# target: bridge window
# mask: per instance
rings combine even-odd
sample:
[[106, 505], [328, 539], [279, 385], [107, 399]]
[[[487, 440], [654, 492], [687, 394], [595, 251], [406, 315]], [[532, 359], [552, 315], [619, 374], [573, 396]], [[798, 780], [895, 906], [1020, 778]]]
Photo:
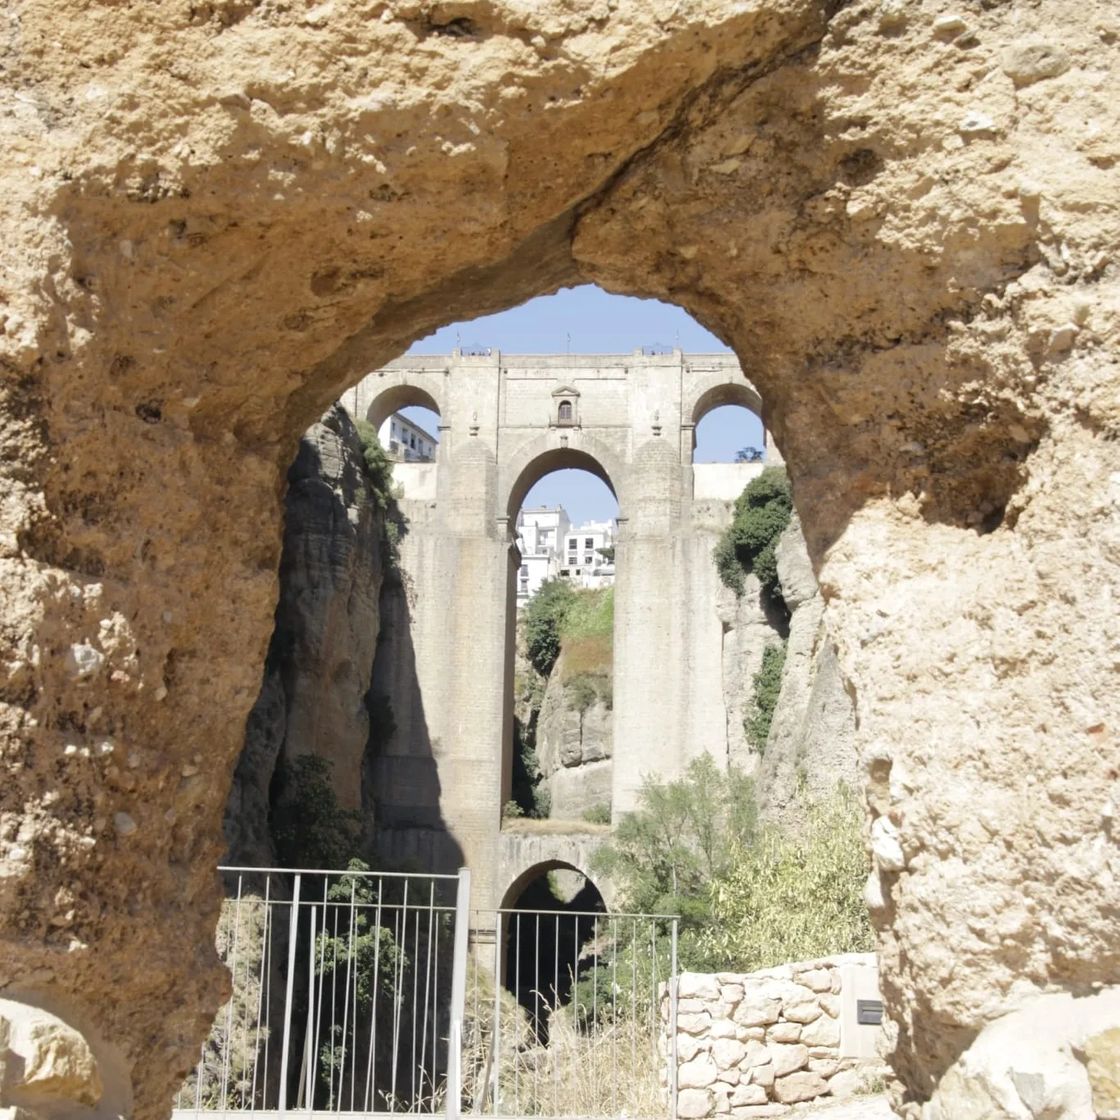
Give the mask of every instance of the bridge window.
[[559, 403], [558, 407], [557, 418], [558, 424], [563, 425], [570, 425], [573, 421], [573, 405], [571, 401], [564, 400]]

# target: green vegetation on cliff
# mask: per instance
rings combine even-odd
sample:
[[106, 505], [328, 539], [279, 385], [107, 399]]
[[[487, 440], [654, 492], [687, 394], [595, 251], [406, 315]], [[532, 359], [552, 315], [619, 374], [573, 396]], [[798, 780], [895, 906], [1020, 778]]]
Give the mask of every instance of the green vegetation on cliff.
[[721, 537], [714, 550], [714, 559], [722, 581], [738, 595], [743, 593], [745, 575], [753, 573], [759, 580], [764, 596], [773, 603], [784, 606], [778, 577], [775, 550], [779, 538], [789, 523], [792, 511], [792, 501], [788, 478], [784, 469], [779, 467], [768, 467], [747, 485], [735, 503], [734, 519]]
[[752, 678], [752, 692], [751, 707], [744, 719], [744, 731], [748, 742], [760, 755], [766, 747], [775, 710], [779, 699], [782, 676], [788, 645], [786, 639], [778, 643], [766, 646], [763, 651], [761, 665]]
[[681, 914], [679, 954], [682, 967], [699, 971], [745, 971], [836, 952], [863, 951], [872, 947], [871, 932], [862, 893], [869, 865], [861, 837], [861, 811], [857, 799], [843, 786], [808, 809], [804, 823], [793, 829], [757, 822], [752, 781], [735, 771], [723, 772], [707, 754], [692, 762], [682, 779], [672, 781], [646, 780], [635, 811], [624, 816], [593, 862], [593, 870], [611, 877], [618, 887], [621, 909]]

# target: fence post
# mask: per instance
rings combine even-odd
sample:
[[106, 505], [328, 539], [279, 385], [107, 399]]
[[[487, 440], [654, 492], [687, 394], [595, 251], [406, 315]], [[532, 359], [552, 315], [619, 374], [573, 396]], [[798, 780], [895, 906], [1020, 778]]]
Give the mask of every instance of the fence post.
[[287, 1109], [287, 1087], [292, 1008], [296, 958], [301, 880], [301, 875], [296, 873], [294, 882], [290, 921], [283, 1036], [278, 1105], [279, 1117], [285, 1117]]
[[679, 987], [678, 972], [678, 919], [674, 918], [671, 924], [671, 971], [669, 987], [669, 1070], [670, 1120], [677, 1120], [678, 1112], [678, 1038], [677, 1024]]
[[459, 869], [457, 886], [450, 1007], [449, 1040], [446, 1111], [447, 1120], [458, 1120], [461, 1112], [462, 1088], [462, 1036], [465, 1011], [467, 961], [468, 956], [470, 909], [470, 869], [465, 867]]

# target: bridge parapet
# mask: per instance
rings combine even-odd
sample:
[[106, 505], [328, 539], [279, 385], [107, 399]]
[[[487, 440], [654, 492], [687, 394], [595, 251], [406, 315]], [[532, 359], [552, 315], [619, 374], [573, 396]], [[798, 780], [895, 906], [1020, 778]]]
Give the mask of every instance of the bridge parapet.
[[499, 837], [498, 852], [499, 873], [496, 879], [498, 895], [494, 900], [495, 905], [501, 907], [512, 906], [528, 882], [551, 870], [575, 870], [592, 879], [610, 908], [614, 903], [614, 891], [611, 884], [591, 875], [590, 869], [593, 858], [610, 836], [609, 827], [573, 822], [570, 831], [559, 831], [558, 822], [548, 821], [540, 822], [526, 821], [502, 829]]

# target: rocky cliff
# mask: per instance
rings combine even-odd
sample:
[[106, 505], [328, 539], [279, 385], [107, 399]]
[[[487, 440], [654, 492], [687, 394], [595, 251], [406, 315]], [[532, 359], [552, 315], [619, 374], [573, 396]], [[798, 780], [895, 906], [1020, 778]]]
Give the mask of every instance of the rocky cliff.
[[756, 775], [756, 789], [762, 815], [779, 819], [796, 813], [799, 804], [830, 792], [840, 780], [855, 788], [859, 780], [855, 735], [855, 710], [845, 689], [833, 645], [826, 629], [822, 596], [806, 551], [799, 520], [795, 514], [777, 545], [778, 571], [783, 597], [790, 612], [785, 660], [779, 696], [772, 718], [770, 731]]
[[379, 624], [379, 596], [383, 572], [383, 521], [379, 500], [364, 470], [361, 441], [353, 422], [340, 406], [334, 406], [304, 435], [288, 475], [279, 599], [260, 692], [247, 720], [244, 742], [224, 820], [232, 861], [261, 865], [276, 861], [276, 849], [270, 828], [271, 788], [278, 764], [310, 754], [329, 762], [329, 778], [340, 808], [356, 811], [361, 805], [362, 766], [371, 727], [367, 701]]
[[536, 724], [537, 758], [542, 780], [549, 790], [550, 816], [556, 819], [577, 820], [600, 807], [610, 807], [612, 795], [613, 716], [610, 693], [610, 665], [605, 666], [605, 672], [592, 676], [585, 674], [573, 675], [570, 671], [570, 658], [563, 649], [547, 681]]

